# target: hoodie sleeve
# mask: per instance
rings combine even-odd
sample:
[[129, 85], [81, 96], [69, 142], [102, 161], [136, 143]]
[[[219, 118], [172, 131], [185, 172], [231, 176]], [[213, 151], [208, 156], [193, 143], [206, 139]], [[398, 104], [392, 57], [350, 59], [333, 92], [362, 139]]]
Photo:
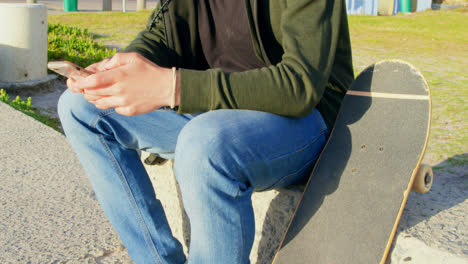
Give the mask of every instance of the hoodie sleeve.
[[340, 26], [344, 8], [344, 0], [329, 1], [321, 0], [288, 0], [286, 9], [282, 13], [280, 28], [282, 36], [282, 45], [284, 53], [281, 61], [275, 65], [242, 72], [226, 73], [218, 69], [211, 69], [203, 71], [186, 69], [180, 69], [180, 98], [179, 113], [203, 112], [218, 109], [246, 109], [263, 111], [288, 116], [298, 117], [310, 114], [322, 97], [330, 75], [334, 62], [337, 43], [339, 38]]

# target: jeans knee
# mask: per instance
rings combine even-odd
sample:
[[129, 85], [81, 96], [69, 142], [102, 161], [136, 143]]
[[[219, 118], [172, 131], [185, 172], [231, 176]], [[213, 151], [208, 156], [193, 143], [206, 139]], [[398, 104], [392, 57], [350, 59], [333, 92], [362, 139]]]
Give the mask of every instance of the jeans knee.
[[57, 108], [59, 117], [62, 121], [62, 123], [64, 119], [67, 119], [76, 107], [75, 105], [78, 98], [77, 94], [71, 93], [68, 89], [63, 92], [58, 101]]
[[78, 120], [87, 123], [89, 122], [89, 117], [92, 116], [93, 109], [97, 109], [83, 97], [83, 95], [79, 93], [74, 93], [68, 90], [66, 90], [60, 97], [57, 105], [58, 115], [64, 128], [73, 120]]
[[196, 160], [200, 161], [207, 160], [218, 163], [223, 163], [229, 158], [230, 146], [230, 141], [231, 141], [229, 133], [223, 126], [214, 120], [210, 120], [209, 113], [195, 118], [186, 124], [178, 136], [176, 150], [176, 157], [180, 157], [184, 162], [188, 162], [190, 160]]
[[221, 135], [216, 131], [218, 130], [211, 125], [207, 126], [200, 125], [196, 120], [192, 120], [182, 129], [178, 137], [175, 153], [177, 160], [184, 164], [184, 168], [192, 167], [191, 170], [201, 167], [200, 165], [214, 159], [223, 154]]
[[242, 172], [241, 165], [236, 157], [237, 153], [233, 148], [232, 139], [230, 133], [223, 126], [201, 116], [190, 121], [182, 130], [179, 135], [176, 148], [174, 168], [176, 176], [182, 191], [186, 188], [192, 190], [197, 187], [200, 191], [210, 189], [223, 189], [231, 195], [236, 196], [239, 192], [248, 188], [248, 183]]

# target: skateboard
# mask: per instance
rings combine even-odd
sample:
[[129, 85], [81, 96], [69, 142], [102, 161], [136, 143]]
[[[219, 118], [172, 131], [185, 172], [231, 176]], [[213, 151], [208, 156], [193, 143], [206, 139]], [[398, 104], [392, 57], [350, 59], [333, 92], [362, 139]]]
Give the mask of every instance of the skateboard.
[[378, 62], [365, 69], [356, 79], [345, 96], [334, 128], [315, 166], [273, 262], [293, 264], [298, 263], [336, 264], [349, 263], [385, 263], [401, 216], [410, 191], [427, 192], [431, 188], [433, 176], [431, 167], [420, 164], [427, 145], [431, 116], [431, 101], [429, 88], [422, 74], [410, 64], [402, 61], [391, 60]]

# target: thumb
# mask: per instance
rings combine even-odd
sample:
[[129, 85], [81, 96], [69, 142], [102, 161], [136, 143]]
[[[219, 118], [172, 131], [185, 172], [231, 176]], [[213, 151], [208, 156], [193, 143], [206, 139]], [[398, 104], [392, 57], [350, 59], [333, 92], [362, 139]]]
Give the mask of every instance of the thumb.
[[138, 53], [131, 52], [133, 53], [116, 53], [111, 59], [104, 63], [103, 67], [107, 70], [109, 70], [128, 64], [134, 63], [139, 55]]

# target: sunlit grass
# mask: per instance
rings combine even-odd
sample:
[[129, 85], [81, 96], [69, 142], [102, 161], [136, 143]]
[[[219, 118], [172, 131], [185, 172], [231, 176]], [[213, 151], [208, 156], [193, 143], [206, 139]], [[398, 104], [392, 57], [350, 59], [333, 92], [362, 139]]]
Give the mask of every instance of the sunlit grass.
[[[349, 16], [350, 31], [352, 42], [354, 66], [356, 74], [369, 65], [377, 61], [387, 59], [402, 59], [411, 63], [415, 66], [424, 74], [431, 89], [432, 99], [432, 125], [430, 139], [426, 154], [427, 161], [431, 163], [437, 163], [460, 154], [468, 153], [468, 127], [467, 123], [468, 109], [468, 51], [467, 47], [468, 39], [468, 8], [451, 11], [430, 11], [386, 17], [366, 16]], [[96, 41], [109, 45], [124, 47], [143, 29], [151, 10], [133, 13], [108, 12], [102, 13], [79, 13], [56, 15], [50, 15], [48, 21], [55, 23], [61, 23], [87, 29], [93, 34]]]

